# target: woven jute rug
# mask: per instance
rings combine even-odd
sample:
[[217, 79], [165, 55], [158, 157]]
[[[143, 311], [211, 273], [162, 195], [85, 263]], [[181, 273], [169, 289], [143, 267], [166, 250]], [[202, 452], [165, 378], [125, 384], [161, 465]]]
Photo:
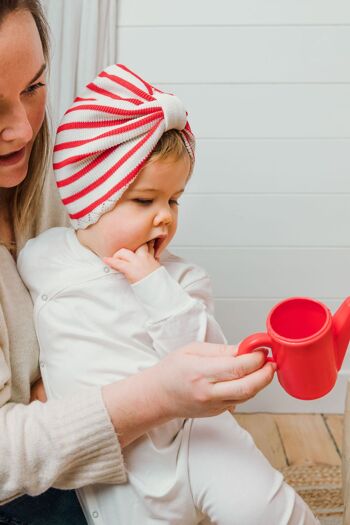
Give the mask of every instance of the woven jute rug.
[[319, 519], [322, 525], [342, 525], [343, 507], [342, 482], [341, 466], [313, 465], [310, 466], [295, 466], [285, 467], [282, 471], [286, 480], [299, 494], [307, 503]]

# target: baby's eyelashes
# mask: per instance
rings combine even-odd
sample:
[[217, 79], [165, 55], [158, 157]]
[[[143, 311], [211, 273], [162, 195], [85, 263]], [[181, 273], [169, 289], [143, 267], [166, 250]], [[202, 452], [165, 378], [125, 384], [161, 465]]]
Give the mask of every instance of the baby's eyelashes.
[[[151, 199], [147, 199], [135, 198], [132, 201], [142, 205], [149, 205], [153, 203], [153, 200]], [[178, 200], [174, 199], [170, 199], [169, 202], [170, 205], [174, 205], [178, 206], [179, 204]]]
[[136, 198], [134, 199], [133, 200], [133, 201], [142, 205], [148, 205], [152, 203], [154, 201], [150, 199], [144, 199]]

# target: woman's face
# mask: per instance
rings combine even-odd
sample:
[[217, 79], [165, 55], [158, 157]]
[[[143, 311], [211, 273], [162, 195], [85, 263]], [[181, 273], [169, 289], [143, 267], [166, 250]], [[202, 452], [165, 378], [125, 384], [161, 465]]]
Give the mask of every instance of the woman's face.
[[29, 11], [22, 10], [8, 14], [0, 26], [0, 188], [11, 188], [16, 186], [24, 180], [28, 171], [28, 164], [33, 143], [41, 127], [45, 114], [46, 91], [45, 82], [45, 63], [42, 46], [38, 31], [33, 18]]

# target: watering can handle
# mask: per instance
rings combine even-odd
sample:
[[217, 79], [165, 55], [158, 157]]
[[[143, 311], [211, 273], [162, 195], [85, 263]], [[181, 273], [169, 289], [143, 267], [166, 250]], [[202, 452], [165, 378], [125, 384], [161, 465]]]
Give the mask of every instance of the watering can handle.
[[[272, 340], [268, 334], [264, 332], [259, 332], [261, 333], [256, 333], [249, 336], [242, 341], [239, 345], [238, 349], [237, 356], [240, 355], [253, 352], [253, 351], [263, 347], [263, 348], [267, 348], [271, 349], [272, 344]], [[274, 362], [274, 359], [270, 357], [267, 357], [266, 361]]]

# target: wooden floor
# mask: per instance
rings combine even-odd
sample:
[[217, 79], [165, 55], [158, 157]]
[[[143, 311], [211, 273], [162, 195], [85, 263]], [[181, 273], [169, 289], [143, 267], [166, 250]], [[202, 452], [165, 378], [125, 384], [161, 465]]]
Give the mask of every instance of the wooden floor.
[[250, 432], [258, 446], [274, 467], [279, 468], [296, 465], [341, 465], [343, 415], [313, 414], [240, 414], [236, 413], [235, 416], [240, 425]]

